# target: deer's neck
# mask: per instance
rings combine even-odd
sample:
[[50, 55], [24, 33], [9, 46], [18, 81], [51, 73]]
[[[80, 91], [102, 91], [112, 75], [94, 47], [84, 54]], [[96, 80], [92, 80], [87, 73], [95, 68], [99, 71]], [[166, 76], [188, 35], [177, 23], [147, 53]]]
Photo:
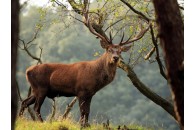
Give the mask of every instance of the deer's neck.
[[[102, 76], [99, 78], [103, 79], [107, 79], [107, 82], [111, 82], [114, 78], [116, 73], [117, 65], [116, 63], [112, 64], [109, 63], [109, 58], [108, 60], [107, 56], [108, 58], [107, 53], [104, 53], [100, 58], [96, 60], [97, 69], [98, 75]], [[109, 78], [106, 78], [107, 77]]]

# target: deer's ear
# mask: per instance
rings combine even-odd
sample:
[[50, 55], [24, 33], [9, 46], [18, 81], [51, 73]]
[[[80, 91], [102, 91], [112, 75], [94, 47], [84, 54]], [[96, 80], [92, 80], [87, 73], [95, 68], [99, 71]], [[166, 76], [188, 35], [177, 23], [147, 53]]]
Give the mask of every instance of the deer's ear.
[[122, 46], [121, 49], [122, 52], [126, 52], [133, 46], [131, 45], [129, 46]]
[[101, 40], [100, 41], [101, 46], [103, 49], [107, 49], [108, 48], [108, 44]]

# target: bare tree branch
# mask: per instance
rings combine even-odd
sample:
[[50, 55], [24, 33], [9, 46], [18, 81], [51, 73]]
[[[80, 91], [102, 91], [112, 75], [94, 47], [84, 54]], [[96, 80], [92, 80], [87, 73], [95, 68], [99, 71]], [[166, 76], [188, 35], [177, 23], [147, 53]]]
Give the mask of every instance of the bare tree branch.
[[28, 44], [32, 42], [36, 39], [39, 32], [41, 28], [39, 28], [41, 27], [37, 28], [35, 33], [32, 39], [25, 44]]
[[37, 64], [40, 64], [38, 63], [42, 64], [41, 56], [42, 52], [42, 48], [40, 46], [40, 57], [39, 58], [33, 55], [28, 49], [33, 45], [36, 45], [34, 44], [29, 44], [32, 43], [37, 37], [38, 33], [40, 30], [41, 29], [37, 29], [33, 37], [30, 41], [26, 42], [24, 40], [20, 39], [18, 39], [22, 42], [23, 46], [23, 49], [19, 44], [18, 46], [23, 50], [32, 58], [35, 60], [39, 61], [38, 62]]
[[127, 75], [132, 82], [135, 87], [144, 95], [150, 99], [152, 101], [163, 108], [165, 110], [175, 119], [176, 119], [176, 118], [174, 110], [174, 106], [169, 102], [161, 97], [150, 89], [144, 84], [140, 81], [135, 73], [131, 67], [127, 64], [122, 61], [120, 61], [118, 65], [119, 67], [120, 68], [124, 70], [127, 74]]
[[149, 22], [150, 20], [151, 19], [146, 16], [141, 12], [133, 8], [129, 3], [124, 0], [121, 0], [121, 2], [122, 2], [126, 5], [135, 13], [141, 16], [147, 21]]
[[158, 43], [157, 45], [157, 40], [155, 38], [153, 28], [151, 24], [150, 27], [150, 31], [152, 39], [152, 44], [153, 42], [156, 52], [156, 58], [160, 71], [161, 75], [167, 80], [167, 77], [164, 70], [163, 65], [160, 59], [159, 52]]
[[74, 97], [71, 102], [67, 105], [66, 109], [63, 115], [63, 119], [65, 119], [69, 116], [68, 115], [71, 110], [71, 109], [76, 102], [77, 101], [77, 97]]
[[155, 47], [153, 47], [150, 51], [144, 58], [146, 60], [148, 60], [152, 55], [155, 51]]

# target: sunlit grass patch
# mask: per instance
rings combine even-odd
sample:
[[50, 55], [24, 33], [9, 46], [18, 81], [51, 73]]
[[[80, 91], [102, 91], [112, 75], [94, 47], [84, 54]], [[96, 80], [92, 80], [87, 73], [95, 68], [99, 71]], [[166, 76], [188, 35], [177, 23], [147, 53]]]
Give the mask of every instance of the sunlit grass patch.
[[44, 122], [43, 123], [36, 121], [29, 120], [24, 118], [18, 118], [16, 122], [16, 127], [15, 125], [16, 130], [67, 130], [65, 129], [70, 130], [76, 130], [80, 129], [80, 125], [76, 122], [69, 120], [69, 119], [61, 121]]
[[[42, 123], [38, 121], [34, 121], [24, 118], [18, 118], [16, 122], [15, 130], [81, 130], [81, 128], [79, 123], [73, 120], [69, 119], [68, 119], [61, 121], [51, 121], [53, 122], [46, 121]], [[115, 126], [111, 124], [108, 126], [103, 127], [103, 124], [91, 124], [91, 127], [83, 128], [82, 130], [128, 130], [126, 129], [135, 130], [154, 130], [154, 129], [133, 124], [125, 126], [125, 125], [118, 126], [118, 125]], [[122, 129], [119, 129], [120, 128]]]

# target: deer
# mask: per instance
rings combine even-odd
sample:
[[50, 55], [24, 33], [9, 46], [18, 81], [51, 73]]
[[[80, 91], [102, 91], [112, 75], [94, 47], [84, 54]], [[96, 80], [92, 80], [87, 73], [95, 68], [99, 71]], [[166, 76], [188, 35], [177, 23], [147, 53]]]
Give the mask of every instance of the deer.
[[88, 119], [90, 111], [90, 106], [92, 98], [99, 90], [111, 83], [114, 79], [116, 72], [118, 63], [121, 58], [121, 52], [126, 52], [133, 46], [128, 44], [140, 39], [145, 33], [148, 30], [149, 26], [145, 29], [141, 29], [140, 33], [133, 38], [129, 37], [127, 41], [123, 41], [124, 33], [119, 44], [113, 44], [111, 34], [109, 39], [107, 36], [99, 34], [92, 26], [89, 18], [88, 13], [84, 13], [85, 23], [86, 27], [88, 28], [91, 33], [100, 38], [100, 45], [105, 51], [100, 57], [95, 60], [87, 61], [83, 61], [70, 64], [54, 63], [47, 63], [34, 66], [30, 66], [26, 71], [26, 79], [30, 84], [32, 92], [30, 96], [24, 100], [21, 104], [21, 108], [19, 114], [19, 116], [23, 115], [24, 109], [33, 104], [34, 104], [34, 110], [39, 121], [43, 122], [40, 112], [41, 107], [46, 97], [51, 98], [62, 96], [70, 97], [77, 96], [79, 104], [80, 112], [80, 123], [83, 128], [89, 126]]

